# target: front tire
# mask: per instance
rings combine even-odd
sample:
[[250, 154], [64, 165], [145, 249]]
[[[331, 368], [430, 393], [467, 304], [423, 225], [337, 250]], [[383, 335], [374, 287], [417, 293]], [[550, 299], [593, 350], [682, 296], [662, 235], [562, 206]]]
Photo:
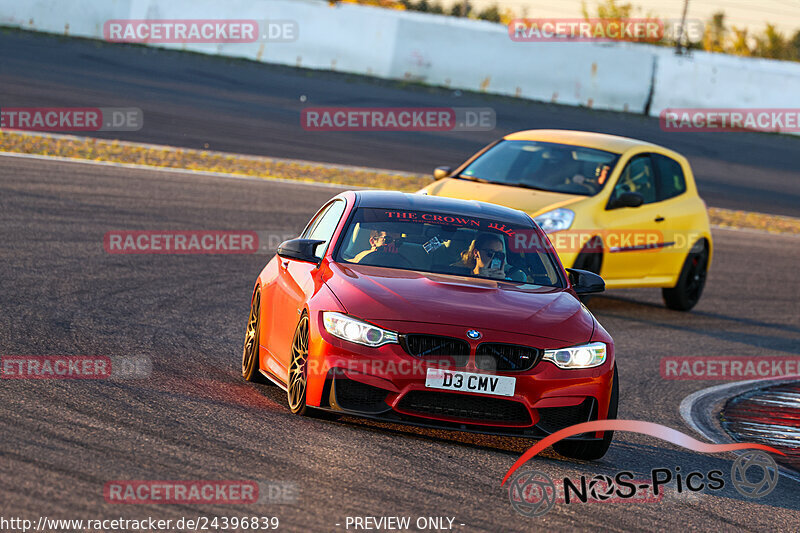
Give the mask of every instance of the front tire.
[[707, 276], [708, 256], [708, 249], [705, 242], [701, 240], [693, 246], [685, 261], [675, 287], [662, 289], [662, 295], [666, 306], [670, 309], [681, 311], [687, 311], [693, 308], [698, 302], [702, 294]]
[[306, 404], [307, 374], [309, 335], [309, 316], [304, 314], [300, 319], [293, 338], [291, 352], [291, 357], [288, 375], [287, 392], [288, 403], [291, 413], [302, 416], [308, 414], [309, 409]]
[[264, 382], [266, 381], [259, 372], [260, 334], [260, 289], [256, 289], [251, 304], [250, 313], [246, 329], [242, 360], [242, 375], [247, 381], [254, 382]]
[[[553, 449], [558, 453], [563, 456], [575, 459], [591, 461], [600, 459], [605, 455], [608, 450], [613, 439], [614, 431], [605, 431], [602, 440], [598, 441], [583, 442], [577, 441], [565, 441], [563, 440], [553, 444]], [[618, 371], [615, 363], [613, 374], [611, 396], [610, 398], [607, 419], [616, 419], [618, 410], [619, 394]]]

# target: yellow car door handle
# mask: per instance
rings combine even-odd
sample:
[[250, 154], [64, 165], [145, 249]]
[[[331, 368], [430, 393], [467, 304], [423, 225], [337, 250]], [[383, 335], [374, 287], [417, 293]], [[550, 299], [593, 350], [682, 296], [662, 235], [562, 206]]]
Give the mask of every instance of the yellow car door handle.
[[661, 222], [665, 220], [665, 218], [661, 216], [657, 216], [654, 220], [656, 222]]

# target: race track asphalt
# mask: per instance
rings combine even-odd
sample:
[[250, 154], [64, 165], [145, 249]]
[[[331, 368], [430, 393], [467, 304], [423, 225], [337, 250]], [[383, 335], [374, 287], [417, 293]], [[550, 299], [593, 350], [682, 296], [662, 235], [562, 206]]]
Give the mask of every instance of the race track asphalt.
[[[0, 160], [0, 350], [1, 354], [143, 356], [152, 359], [153, 373], [146, 379], [122, 381], [2, 380], [0, 387], [0, 498], [3, 516], [82, 518], [274, 515], [286, 531], [343, 531], [346, 516], [455, 516], [456, 531], [607, 530], [800, 531], [800, 501], [797, 483], [783, 476], [773, 494], [751, 501], [728, 486], [719, 491], [667, 495], [658, 503], [616, 503], [558, 504], [543, 518], [526, 518], [513, 511], [499, 480], [531, 443], [523, 440], [381, 425], [347, 418], [335, 422], [291, 416], [280, 388], [245, 383], [240, 376], [241, 347], [252, 285], [268, 255], [109, 255], [103, 249], [103, 237], [109, 230], [253, 230], [283, 234], [298, 231], [318, 206], [338, 191], [334, 188], [253, 180], [239, 180], [3, 156]], [[661, 357], [693, 355], [794, 356], [800, 354], [800, 285], [796, 282], [800, 248], [796, 237], [715, 229], [716, 256], [703, 299], [691, 314], [665, 310], [657, 290], [616, 291], [594, 299], [589, 307], [615, 338], [621, 383], [620, 418], [653, 421], [692, 434], [677, 410], [682, 398], [714, 381], [664, 381], [658, 373]], [[269, 480], [295, 483], [300, 497], [295, 504], [231, 506], [163, 505], [114, 505], [103, 501], [104, 483], [116, 480], [225, 479]], [[621, 433], [604, 459], [593, 463], [566, 460], [549, 451], [528, 464], [556, 479], [629, 470], [646, 478], [652, 468], [681, 466], [681, 472], [721, 470], [728, 479], [733, 454], [703, 455], [639, 434]]]

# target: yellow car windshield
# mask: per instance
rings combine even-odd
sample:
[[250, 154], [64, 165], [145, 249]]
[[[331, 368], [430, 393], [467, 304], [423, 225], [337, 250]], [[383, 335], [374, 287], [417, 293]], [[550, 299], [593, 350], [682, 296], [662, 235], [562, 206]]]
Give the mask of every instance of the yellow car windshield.
[[619, 157], [618, 154], [584, 147], [533, 141], [504, 140], [491, 148], [466, 167], [457, 177], [507, 185], [571, 194], [592, 196], [598, 193], [603, 187]]

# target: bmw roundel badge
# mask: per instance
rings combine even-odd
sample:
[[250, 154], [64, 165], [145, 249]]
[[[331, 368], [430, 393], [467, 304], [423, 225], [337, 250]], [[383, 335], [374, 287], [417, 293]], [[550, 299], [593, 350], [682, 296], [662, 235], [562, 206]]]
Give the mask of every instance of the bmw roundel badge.
[[478, 331], [473, 329], [471, 329], [466, 332], [468, 338], [473, 340], [477, 340], [481, 338], [482, 336], [481, 332]]

